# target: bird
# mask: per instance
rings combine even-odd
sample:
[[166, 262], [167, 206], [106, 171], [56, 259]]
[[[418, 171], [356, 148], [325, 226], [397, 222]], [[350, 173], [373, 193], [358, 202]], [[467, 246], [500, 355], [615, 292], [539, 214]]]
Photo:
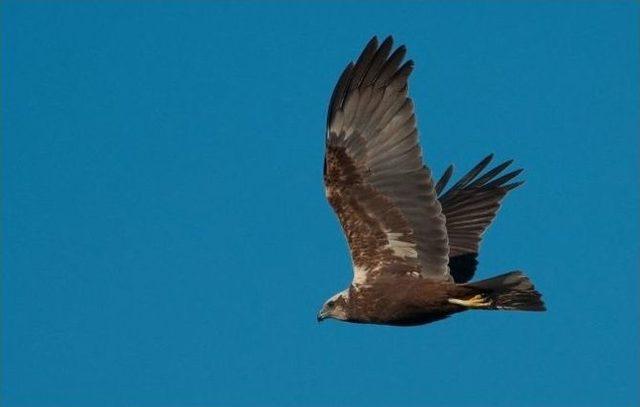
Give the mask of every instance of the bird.
[[406, 47], [402, 45], [393, 50], [393, 38], [389, 35], [381, 44], [375, 35], [366, 45], [355, 63], [350, 62], [342, 72], [330, 98], [327, 117], [323, 174], [326, 198], [336, 214], [349, 246], [354, 277], [349, 286], [325, 301], [316, 320], [334, 319], [346, 322], [398, 326], [416, 326], [438, 321], [467, 310], [501, 310], [546, 311], [542, 296], [522, 271], [514, 271], [481, 281], [470, 282], [476, 271], [479, 245], [483, 234], [494, 218], [506, 194], [524, 182], [514, 180], [523, 170], [505, 171], [513, 162], [509, 160], [487, 170], [494, 156], [488, 155], [451, 186], [447, 188], [454, 171], [450, 165], [436, 183], [423, 159], [416, 126], [413, 101], [408, 95], [408, 80], [414, 66], [412, 59], [404, 62]]

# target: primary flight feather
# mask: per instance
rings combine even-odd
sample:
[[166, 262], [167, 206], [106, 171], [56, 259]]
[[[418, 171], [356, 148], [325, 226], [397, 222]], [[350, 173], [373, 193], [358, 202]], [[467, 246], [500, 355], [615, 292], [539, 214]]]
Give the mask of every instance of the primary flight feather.
[[413, 61], [402, 62], [407, 51], [403, 45], [392, 52], [393, 40], [389, 36], [380, 45], [375, 37], [366, 45], [356, 63], [349, 63], [340, 77], [331, 97], [328, 113], [324, 167], [325, 194], [338, 217], [349, 244], [354, 276], [350, 286], [327, 300], [318, 315], [318, 320], [332, 318], [352, 322], [397, 325], [417, 325], [434, 321], [468, 309], [504, 309], [541, 311], [545, 309], [539, 294], [526, 276], [520, 272], [513, 272], [475, 283], [467, 283], [476, 271], [478, 247], [482, 234], [494, 218], [501, 201], [509, 191], [522, 183], [510, 182], [521, 170], [501, 174], [512, 162], [507, 161], [483, 173], [493, 156], [484, 159], [444, 193], [445, 188], [454, 170], [450, 166], [436, 184], [422, 158], [412, 100], [408, 96], [408, 79], [413, 68]]

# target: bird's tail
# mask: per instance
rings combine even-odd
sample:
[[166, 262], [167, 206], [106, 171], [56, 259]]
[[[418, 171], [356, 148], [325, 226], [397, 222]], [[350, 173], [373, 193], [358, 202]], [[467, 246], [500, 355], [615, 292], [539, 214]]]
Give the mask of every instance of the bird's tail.
[[529, 278], [519, 271], [516, 271], [465, 285], [477, 289], [481, 297], [484, 301], [482, 309], [507, 310], [540, 311], [545, 311], [546, 308], [541, 298], [541, 294], [536, 290]]

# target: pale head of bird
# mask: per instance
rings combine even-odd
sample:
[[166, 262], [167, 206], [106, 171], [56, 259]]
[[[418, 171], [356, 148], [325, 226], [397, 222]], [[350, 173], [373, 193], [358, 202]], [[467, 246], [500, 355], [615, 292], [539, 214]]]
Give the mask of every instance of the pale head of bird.
[[332, 318], [342, 320], [347, 320], [347, 306], [349, 298], [349, 293], [348, 289], [346, 289], [338, 293], [333, 296], [326, 301], [317, 316], [317, 319], [319, 322], [323, 320], [328, 318]]

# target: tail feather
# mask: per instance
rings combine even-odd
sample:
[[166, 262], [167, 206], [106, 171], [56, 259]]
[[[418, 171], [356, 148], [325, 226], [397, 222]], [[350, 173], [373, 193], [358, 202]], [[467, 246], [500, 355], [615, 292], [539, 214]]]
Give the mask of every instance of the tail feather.
[[516, 271], [466, 285], [479, 289], [482, 294], [491, 300], [491, 305], [486, 309], [511, 310], [536, 311], [546, 311], [545, 305], [541, 298], [542, 296], [535, 288], [529, 278], [520, 271]]

